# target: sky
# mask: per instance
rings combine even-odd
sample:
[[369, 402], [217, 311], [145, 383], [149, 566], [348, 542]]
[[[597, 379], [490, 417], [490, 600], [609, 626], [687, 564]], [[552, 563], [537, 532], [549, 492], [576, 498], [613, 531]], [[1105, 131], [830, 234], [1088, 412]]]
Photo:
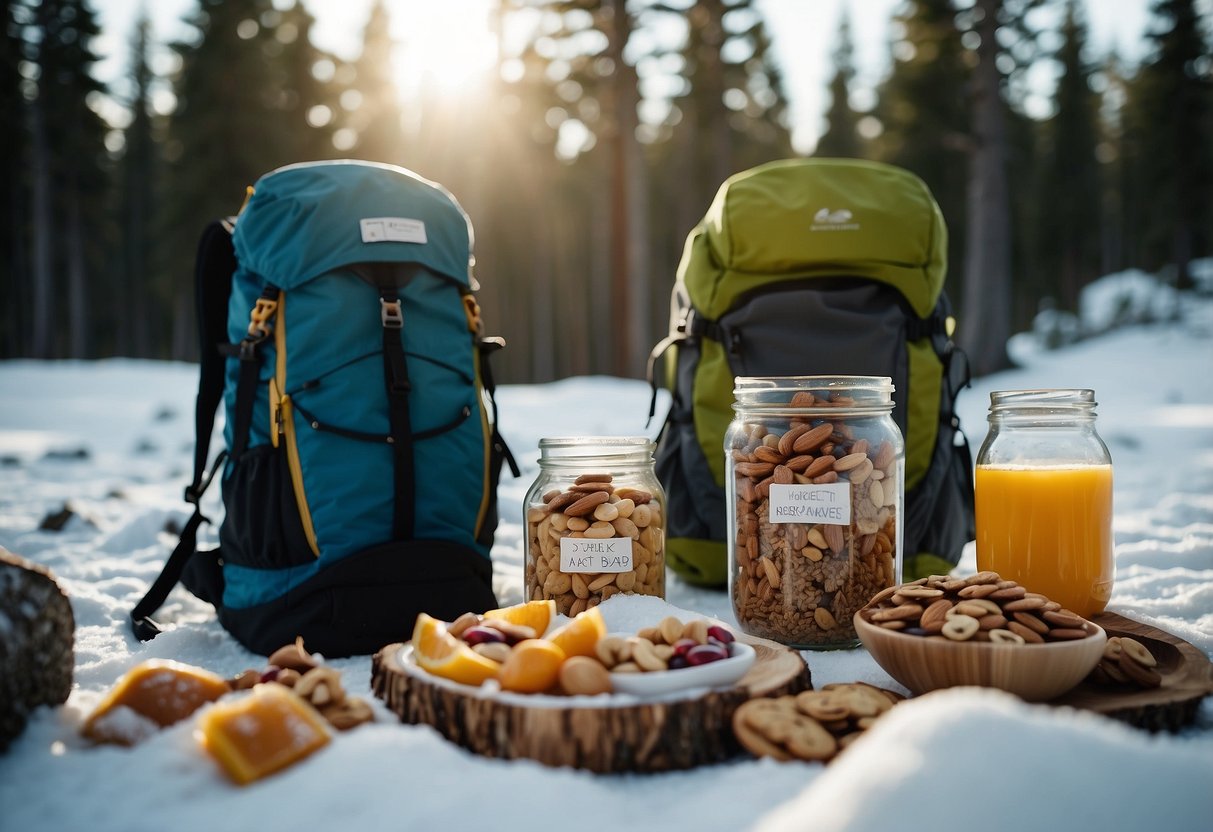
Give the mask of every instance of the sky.
[[[859, 88], [871, 89], [888, 69], [889, 22], [901, 0], [757, 0], [770, 28], [778, 58], [784, 68], [794, 143], [798, 151], [809, 153], [822, 129], [823, 114], [828, 104], [825, 88], [832, 71], [831, 59], [843, 9], [849, 14], [854, 38]], [[405, 83], [416, 78], [424, 65], [454, 61], [461, 66], [491, 60], [491, 41], [484, 35], [490, 0], [389, 0], [393, 35], [411, 40], [415, 47], [413, 59], [403, 55], [396, 70]], [[97, 71], [103, 81], [121, 77], [124, 70], [131, 29], [141, 2], [151, 11], [155, 35], [164, 42], [189, 33], [180, 20], [197, 6], [195, 0], [94, 0], [103, 32], [95, 46], [103, 57]], [[1090, 31], [1092, 60], [1115, 49], [1123, 59], [1135, 64], [1142, 57], [1150, 0], [1084, 0]], [[319, 47], [350, 58], [359, 52], [361, 34], [373, 0], [303, 0], [317, 22], [312, 36]], [[1053, 74], [1043, 66], [1032, 76], [1031, 89], [1036, 92], [1028, 104], [1031, 115], [1045, 116]], [[855, 104], [870, 103], [870, 93], [859, 92]]]
[[[114, 359], [94, 362], [0, 361], [0, 545], [51, 568], [70, 597], [76, 622], [74, 688], [63, 707], [40, 708], [0, 762], [0, 828], [14, 832], [193, 830], [533, 830], [547, 822], [584, 832], [736, 832], [926, 830], [977, 818], [982, 832], [1045, 830], [1208, 832], [1213, 800], [1213, 697], [1183, 733], [1152, 735], [1096, 716], [1020, 702], [999, 691], [962, 688], [900, 703], [830, 766], [748, 758], [677, 773], [618, 777], [473, 756], [426, 727], [402, 725], [370, 691], [370, 658], [359, 656], [331, 661], [349, 694], [370, 700], [377, 720], [343, 735], [301, 764], [243, 789], [232, 786], [198, 745], [191, 717], [131, 748], [93, 747], [78, 735], [81, 723], [125, 671], [147, 658], [174, 659], [227, 677], [265, 663], [223, 633], [210, 606], [177, 589], [161, 612], [166, 631], [144, 645], [129, 634], [127, 612], [158, 572], [176, 539], [164, 530], [189, 516], [180, 489], [191, 468], [196, 364]], [[1173, 633], [1213, 657], [1213, 374], [1213, 299], [1186, 297], [1181, 321], [1122, 329], [1048, 353], [1014, 336], [1022, 367], [979, 379], [959, 396], [958, 413], [974, 449], [982, 442], [990, 390], [1091, 386], [1099, 399], [1097, 427], [1113, 456], [1116, 578], [1109, 609]], [[644, 427], [650, 390], [643, 380], [597, 377], [497, 387], [500, 427], [523, 470], [522, 478], [503, 477], [498, 491], [502, 517], [493, 548], [494, 587], [501, 604], [523, 597], [524, 494], [536, 475], [539, 436], [653, 434], [659, 426]], [[691, 586], [670, 575], [666, 600], [618, 595], [600, 606], [610, 631], [630, 633], [672, 614], [684, 621], [708, 615], [736, 627], [728, 593]], [[1108, 277], [1087, 288], [1082, 306], [1084, 324], [1097, 327], [1116, 311], [1170, 308], [1168, 291], [1140, 273]], [[865, 650], [804, 652], [815, 686], [857, 681], [898, 688]], [[59, 532], [39, 530], [40, 520], [68, 504], [76, 513]], [[208, 516], [219, 517], [218, 486], [204, 497]], [[956, 574], [976, 571], [970, 550]]]

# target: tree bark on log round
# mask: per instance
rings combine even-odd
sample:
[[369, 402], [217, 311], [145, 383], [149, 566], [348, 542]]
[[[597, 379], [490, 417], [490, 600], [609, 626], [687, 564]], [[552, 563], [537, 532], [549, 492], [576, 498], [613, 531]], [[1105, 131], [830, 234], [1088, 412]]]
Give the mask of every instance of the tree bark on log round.
[[74, 617], [69, 600], [49, 570], [0, 548], [0, 753], [24, 729], [29, 713], [39, 705], [58, 705], [66, 700], [71, 691], [74, 665]]
[[447, 739], [483, 756], [505, 759], [527, 758], [552, 766], [569, 766], [601, 773], [669, 771], [727, 760], [741, 751], [731, 729], [732, 714], [740, 704], [754, 697], [787, 695], [811, 688], [810, 670], [798, 653], [774, 642], [742, 636], [757, 652], [755, 664], [735, 686], [680, 700], [621, 705], [616, 707], [531, 707], [504, 702], [494, 697], [477, 697], [405, 669], [401, 661], [401, 644], [387, 645], [372, 658], [372, 691], [406, 723], [431, 725]]

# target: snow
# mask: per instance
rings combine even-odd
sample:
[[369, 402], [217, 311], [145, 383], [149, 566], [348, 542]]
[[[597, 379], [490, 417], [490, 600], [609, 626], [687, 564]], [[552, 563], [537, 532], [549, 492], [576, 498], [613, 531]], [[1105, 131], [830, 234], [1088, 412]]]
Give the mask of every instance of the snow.
[[[959, 688], [902, 703], [830, 766], [747, 759], [665, 775], [610, 776], [474, 757], [425, 727], [403, 725], [369, 694], [369, 658], [333, 660], [349, 691], [372, 702], [377, 722], [359, 727], [297, 765], [246, 788], [233, 786], [197, 744], [193, 718], [155, 733], [132, 748], [92, 745], [78, 735], [82, 722], [122, 674], [144, 659], [163, 658], [198, 665], [226, 677], [263, 663], [224, 633], [210, 608], [178, 588], [159, 615], [167, 631], [143, 645], [128, 632], [127, 613], [160, 569], [189, 513], [180, 493], [191, 473], [195, 366], [113, 359], [99, 362], [0, 362], [0, 545], [52, 568], [71, 598], [77, 625], [75, 685], [64, 707], [40, 708], [0, 762], [0, 830], [287, 828], [340, 824], [341, 828], [523, 829], [566, 819], [579, 829], [818, 830], [926, 829], [960, 816], [978, 817], [984, 831], [1053, 828], [1208, 830], [1213, 822], [1213, 701], [1206, 700], [1193, 725], [1174, 735], [1151, 735], [1090, 714], [1026, 704], [996, 691]], [[1099, 401], [1099, 428], [1114, 457], [1117, 577], [1110, 609], [1168, 630], [1213, 654], [1213, 300], [1184, 295], [1179, 320], [1137, 324], [1048, 351], [1030, 345], [1015, 352], [1023, 367], [980, 380], [959, 399], [961, 416], [974, 452], [982, 441], [990, 390], [1028, 387], [1093, 387]], [[494, 549], [495, 589], [503, 604], [521, 600], [523, 496], [535, 473], [539, 437], [572, 434], [653, 435], [645, 425], [649, 392], [643, 382], [597, 377], [498, 389], [502, 430], [525, 471], [518, 481], [506, 474], [499, 492], [503, 515]], [[665, 601], [621, 598], [603, 606], [611, 630], [650, 623], [665, 615], [704, 615], [735, 624], [727, 596], [670, 579]], [[859, 680], [897, 688], [863, 650], [805, 654], [816, 684]], [[75, 514], [60, 532], [38, 530], [42, 519], [67, 505]], [[218, 517], [218, 488], [203, 504]], [[958, 572], [976, 568], [971, 545]], [[1092, 320], [1111, 320], [1106, 309], [1091, 311]]]

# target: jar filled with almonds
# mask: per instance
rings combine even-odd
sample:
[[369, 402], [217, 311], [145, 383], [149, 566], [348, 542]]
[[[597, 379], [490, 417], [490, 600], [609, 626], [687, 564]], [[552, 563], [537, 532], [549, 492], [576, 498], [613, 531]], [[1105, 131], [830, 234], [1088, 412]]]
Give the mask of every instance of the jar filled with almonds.
[[904, 442], [892, 416], [894, 387], [889, 377], [847, 376], [805, 376], [801, 377], [737, 377], [735, 384], [735, 417], [725, 437], [728, 519], [729, 587], [737, 620], [744, 631], [801, 649], [849, 648], [859, 644], [852, 618], [876, 593], [901, 581], [901, 522], [904, 486]]
[[563, 437], [540, 439], [540, 474], [526, 495], [524, 507], [527, 530], [524, 596], [531, 600], [555, 599], [558, 613], [573, 616], [617, 593], [628, 592], [665, 597], [665, 495], [654, 473], [654, 442], [644, 437]]

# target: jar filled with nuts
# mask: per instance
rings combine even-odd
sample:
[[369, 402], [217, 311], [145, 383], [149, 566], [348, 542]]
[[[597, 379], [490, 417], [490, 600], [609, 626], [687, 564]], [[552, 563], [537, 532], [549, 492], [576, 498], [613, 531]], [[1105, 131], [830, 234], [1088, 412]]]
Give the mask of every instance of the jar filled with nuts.
[[854, 613], [882, 589], [899, 584], [901, 568], [901, 521], [904, 485], [904, 442], [892, 416], [894, 387], [889, 377], [847, 376], [807, 376], [799, 377], [737, 377], [735, 384], [735, 417], [725, 437], [728, 516], [729, 587], [737, 619], [744, 631], [801, 649], [850, 648], [859, 643], [852, 620]]
[[570, 437], [540, 439], [540, 474], [526, 495], [524, 507], [527, 528], [524, 597], [531, 600], [555, 599], [558, 613], [573, 616], [622, 591], [665, 597], [665, 495], [654, 473], [654, 442], [644, 437]]

